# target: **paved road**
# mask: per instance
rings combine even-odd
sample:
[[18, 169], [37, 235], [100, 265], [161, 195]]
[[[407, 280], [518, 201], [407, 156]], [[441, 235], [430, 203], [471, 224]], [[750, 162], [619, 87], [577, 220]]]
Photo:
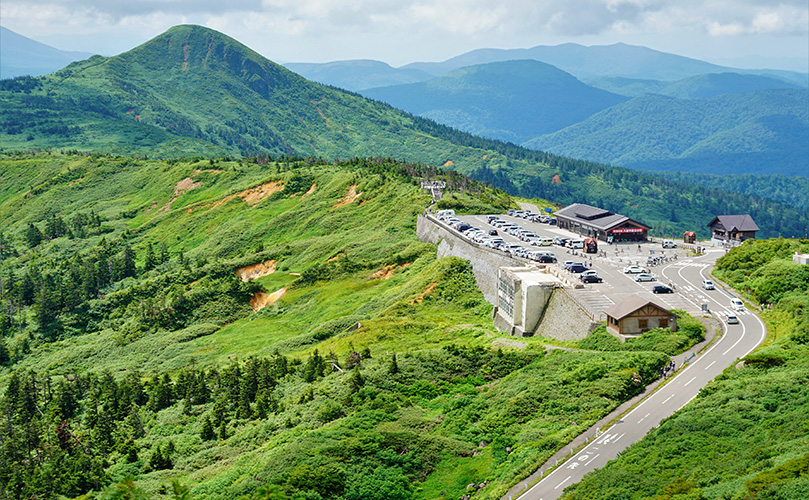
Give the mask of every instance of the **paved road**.
[[[671, 415], [691, 401], [705, 385], [738, 359], [747, 355], [763, 341], [766, 335], [766, 328], [758, 316], [749, 311], [738, 312], [732, 311], [729, 305], [731, 294], [721, 289], [709, 291], [702, 290], [701, 283], [707, 276], [707, 271], [721, 252], [710, 252], [703, 257], [679, 260], [662, 268], [660, 273], [668, 282], [672, 282], [695, 305], [707, 304], [711, 312], [725, 323], [725, 335], [702, 355], [695, 355], [685, 367], [679, 369], [674, 378], [643, 401], [619, 421], [571, 458], [517, 498], [521, 500], [551, 500], [560, 497], [565, 487], [577, 483], [586, 473], [603, 466], [631, 444], [641, 439], [663, 419]], [[724, 320], [729, 313], [737, 314], [741, 324], [726, 325]]]
[[[692, 357], [684, 367], [679, 367], [673, 378], [644, 400], [618, 422], [531, 488], [520, 494], [512, 492], [504, 497], [525, 500], [552, 500], [558, 498], [566, 487], [576, 483], [587, 473], [603, 466], [631, 444], [639, 440], [664, 419], [677, 411], [694, 398], [703, 387], [729, 366], [755, 349], [766, 338], [766, 327], [757, 315], [749, 311], [733, 311], [730, 306], [732, 294], [722, 289], [704, 290], [701, 285], [723, 250], [710, 248], [706, 254], [698, 257], [690, 257], [681, 250], [666, 250], [666, 256], [677, 255], [677, 259], [651, 269], [661, 283], [674, 285], [676, 294], [652, 295], [651, 290], [654, 283], [636, 283], [632, 276], [622, 273], [623, 266], [631, 263], [645, 266], [648, 255], [659, 255], [663, 250], [658, 243], [642, 243], [639, 249], [637, 244], [601, 246], [607, 253], [586, 258], [604, 279], [604, 283], [588, 285], [574, 292], [594, 315], [630, 295], [637, 294], [649, 296], [669, 307], [685, 310], [696, 315], [701, 314], [703, 303], [724, 326], [725, 334], [704, 353]], [[545, 224], [532, 223], [521, 219], [501, 215], [501, 218], [515, 222], [541, 236], [579, 237], [573, 233]], [[559, 261], [585, 259], [583, 254], [574, 255], [568, 250], [558, 247], [541, 247], [554, 251]], [[464, 220], [481, 229], [491, 229], [484, 216], [462, 216]], [[731, 313], [738, 316], [740, 324], [726, 325], [726, 316]], [[525, 244], [509, 234], [500, 233], [501, 237], [508, 242]]]

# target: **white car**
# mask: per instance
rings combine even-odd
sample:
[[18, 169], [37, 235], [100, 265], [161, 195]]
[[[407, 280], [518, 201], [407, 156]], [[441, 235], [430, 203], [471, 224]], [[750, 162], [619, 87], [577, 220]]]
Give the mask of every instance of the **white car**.
[[591, 269], [582, 273], [580, 277], [589, 276], [597, 276], [597, 272], [596, 271]]
[[624, 268], [623, 272], [626, 274], [636, 274], [647, 273], [647, 270], [639, 266], [635, 265], [629, 265]]
[[739, 321], [737, 316], [732, 314], [728, 314], [727, 317], [727, 324], [739, 324]]
[[706, 290], [713, 290], [716, 288], [715, 287], [714, 283], [710, 280], [706, 280], [708, 279], [702, 281], [702, 287]]
[[743, 311], [746, 309], [743, 302], [740, 299], [736, 298], [732, 298], [730, 301], [730, 305], [734, 310], [739, 311]]
[[647, 282], [656, 281], [656, 277], [650, 274], [643, 273], [636, 275], [635, 280], [637, 282]]
[[677, 247], [677, 245], [675, 242], [668, 240], [662, 242], [662, 247], [668, 249]]

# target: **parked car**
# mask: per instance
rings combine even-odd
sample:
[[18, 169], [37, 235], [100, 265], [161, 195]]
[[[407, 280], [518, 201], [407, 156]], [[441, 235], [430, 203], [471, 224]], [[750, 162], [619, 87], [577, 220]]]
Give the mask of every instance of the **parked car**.
[[583, 272], [582, 275], [583, 276], [597, 275], [597, 273], [595, 270], [591, 269], [588, 270]]
[[568, 241], [566, 246], [569, 248], [574, 249], [583, 249], [584, 247], [584, 241], [582, 240], [570, 240], [572, 241]]
[[603, 279], [597, 275], [595, 274], [591, 274], [593, 275], [583, 275], [579, 278], [585, 283], [599, 283], [603, 282]]
[[571, 266], [567, 269], [572, 273], [574, 273], [578, 274], [587, 271], [588, 269], [586, 266], [581, 263], [576, 263]]
[[740, 299], [736, 298], [732, 298], [730, 301], [730, 306], [737, 311], [743, 311], [746, 309], [743, 302]]
[[557, 225], [557, 219], [553, 218], [552, 218], [548, 221], [549, 225]]
[[498, 235], [498, 231], [496, 229], [492, 229], [487, 233], [491, 236], [496, 236]]
[[706, 280], [708, 279], [702, 281], [702, 287], [706, 290], [713, 290], [716, 288], [715, 287], [714, 283], [710, 280]]
[[577, 263], [574, 261], [564, 261], [563, 264], [563, 268], [567, 270], [571, 266]]
[[732, 314], [728, 314], [727, 317], [726, 322], [727, 320], [727, 324], [739, 324], [739, 321], [737, 316]]
[[656, 281], [656, 277], [650, 274], [645, 273], [641, 273], [636, 276], [635, 279], [636, 282], [647, 282]]
[[538, 262], [543, 263], [556, 263], [557, 261], [556, 257], [548, 255], [539, 255]]
[[676, 248], [677, 246], [678, 245], [674, 242], [669, 240], [666, 240], [662, 242], [662, 247], [667, 249], [672, 248]]
[[652, 290], [654, 294], [666, 293], [664, 294], [674, 293], [673, 289], [667, 286], [663, 285], [655, 285]]
[[647, 270], [639, 266], [635, 265], [629, 265], [624, 268], [623, 272], [626, 274], [634, 274], [647, 273]]

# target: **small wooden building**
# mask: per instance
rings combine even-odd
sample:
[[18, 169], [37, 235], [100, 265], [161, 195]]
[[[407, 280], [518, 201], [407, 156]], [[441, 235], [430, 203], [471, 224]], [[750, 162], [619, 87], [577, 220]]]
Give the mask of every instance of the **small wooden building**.
[[686, 231], [683, 236], [684, 242], [685, 243], [692, 244], [696, 243], [696, 233], [692, 231]]
[[721, 215], [716, 217], [707, 225], [711, 230], [711, 237], [713, 245], [717, 246], [726, 244], [737, 245], [746, 240], [755, 238], [755, 233], [760, 229], [749, 215]]
[[620, 336], [636, 336], [656, 328], [670, 328], [675, 332], [677, 328], [676, 321], [678, 316], [652, 300], [637, 295], [633, 295], [619, 303], [615, 304], [605, 311], [607, 318], [607, 329], [609, 333]]

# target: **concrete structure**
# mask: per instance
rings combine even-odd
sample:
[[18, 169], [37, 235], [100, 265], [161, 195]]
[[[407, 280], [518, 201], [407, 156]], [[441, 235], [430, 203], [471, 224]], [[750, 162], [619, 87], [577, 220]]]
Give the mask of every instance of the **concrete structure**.
[[677, 315], [651, 300], [637, 295], [633, 295], [619, 303], [615, 304], [605, 311], [607, 318], [607, 331], [621, 338], [629, 336], [637, 336], [647, 331], [657, 328], [671, 328], [672, 331], [676, 331], [676, 323]]
[[755, 233], [760, 229], [749, 215], [721, 215], [716, 217], [707, 225], [711, 230], [711, 241], [713, 246], [736, 246], [748, 239], [755, 239]]
[[478, 288], [482, 291], [485, 299], [492, 304], [496, 304], [497, 298], [498, 272], [501, 267], [515, 267], [523, 264], [503, 253], [497, 252], [472, 242], [453, 229], [443, 224], [432, 216], [420, 215], [417, 221], [417, 237], [421, 241], [437, 245], [437, 257], [455, 256], [469, 261], [472, 266]]
[[793, 262], [799, 264], [804, 265], [808, 265], [809, 263], [809, 254], [801, 254], [797, 252], [793, 255]]
[[646, 240], [651, 227], [622, 215], [613, 213], [604, 209], [584, 204], [576, 203], [555, 212], [559, 227], [587, 237], [599, 239], [610, 242], [627, 241], [642, 241]]
[[561, 285], [560, 281], [553, 275], [540, 268], [528, 267], [504, 267], [499, 269], [498, 278], [498, 290], [497, 301], [494, 313], [495, 321], [495, 327], [512, 335], [523, 336], [530, 336], [534, 334], [541, 320], [547, 304], [554, 288]]

